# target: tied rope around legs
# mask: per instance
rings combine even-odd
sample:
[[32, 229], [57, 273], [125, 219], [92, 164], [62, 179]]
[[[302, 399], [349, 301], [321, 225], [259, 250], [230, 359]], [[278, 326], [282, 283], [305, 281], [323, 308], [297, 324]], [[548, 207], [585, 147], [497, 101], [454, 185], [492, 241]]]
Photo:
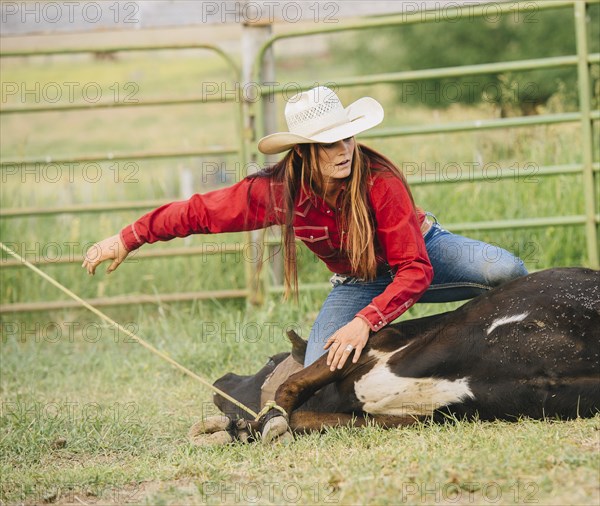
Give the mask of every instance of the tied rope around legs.
[[274, 400], [271, 400], [266, 402], [264, 407], [262, 409], [256, 416], [255, 421], [259, 421], [259, 419], [263, 417], [266, 413], [272, 409], [274, 409], [281, 412], [286, 419], [288, 418], [288, 415], [285, 409], [277, 404]]
[[15, 252], [0, 242], [0, 247], [5, 251], [46, 280], [58, 288], [70, 297], [78, 302], [84, 307], [115, 327], [153, 353], [214, 391], [238, 407], [249, 413], [252, 417], [256, 417], [257, 413], [207, 381], [190, 370], [180, 364], [170, 357], [130, 331], [126, 329], [96, 308], [91, 305], [47, 274], [39, 269]]

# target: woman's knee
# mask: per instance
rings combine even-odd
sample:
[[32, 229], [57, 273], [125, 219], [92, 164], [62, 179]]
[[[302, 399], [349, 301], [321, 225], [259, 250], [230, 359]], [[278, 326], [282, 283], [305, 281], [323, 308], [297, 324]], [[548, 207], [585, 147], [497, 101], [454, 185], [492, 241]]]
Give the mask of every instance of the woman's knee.
[[503, 258], [502, 261], [496, 262], [488, 262], [486, 266], [486, 277], [490, 286], [495, 287], [517, 278], [527, 275], [528, 271], [524, 263], [520, 258], [516, 257], [504, 250]]

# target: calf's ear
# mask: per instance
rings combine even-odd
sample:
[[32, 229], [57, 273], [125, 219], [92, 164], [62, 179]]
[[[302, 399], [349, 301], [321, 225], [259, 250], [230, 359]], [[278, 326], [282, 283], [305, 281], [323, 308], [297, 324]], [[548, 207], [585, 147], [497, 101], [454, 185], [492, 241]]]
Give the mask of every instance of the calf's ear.
[[300, 337], [294, 330], [290, 330], [286, 332], [288, 337], [292, 345], [292, 351], [291, 353], [294, 360], [300, 364], [304, 364], [304, 360], [307, 346], [307, 342]]

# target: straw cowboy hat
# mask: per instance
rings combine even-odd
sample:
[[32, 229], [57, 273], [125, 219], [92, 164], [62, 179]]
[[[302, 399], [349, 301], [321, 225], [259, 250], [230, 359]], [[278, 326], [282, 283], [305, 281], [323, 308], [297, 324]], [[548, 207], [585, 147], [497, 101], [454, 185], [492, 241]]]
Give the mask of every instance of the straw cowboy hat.
[[279, 132], [263, 137], [258, 144], [258, 149], [264, 154], [273, 154], [285, 151], [300, 143], [332, 143], [355, 135], [377, 125], [383, 120], [384, 112], [381, 104], [371, 97], [359, 98], [345, 109], [335, 92], [329, 88], [323, 86], [319, 86], [308, 91], [300, 93], [290, 98], [285, 107], [285, 116], [289, 132]]

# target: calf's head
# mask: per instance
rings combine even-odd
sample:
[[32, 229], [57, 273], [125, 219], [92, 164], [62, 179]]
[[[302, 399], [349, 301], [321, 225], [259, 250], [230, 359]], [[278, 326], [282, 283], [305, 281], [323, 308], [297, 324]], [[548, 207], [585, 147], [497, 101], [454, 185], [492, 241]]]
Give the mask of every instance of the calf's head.
[[[306, 342], [293, 331], [288, 331], [287, 335], [292, 345], [292, 352], [279, 353], [269, 358], [266, 364], [254, 375], [242, 376], [230, 372], [215, 381], [213, 385], [256, 412], [261, 410], [261, 389], [266, 380], [270, 377], [278, 365], [290, 356], [297, 362], [303, 365], [306, 348]], [[229, 417], [236, 418], [248, 418], [248, 413], [216, 393], [213, 397], [213, 401], [218, 408]]]

